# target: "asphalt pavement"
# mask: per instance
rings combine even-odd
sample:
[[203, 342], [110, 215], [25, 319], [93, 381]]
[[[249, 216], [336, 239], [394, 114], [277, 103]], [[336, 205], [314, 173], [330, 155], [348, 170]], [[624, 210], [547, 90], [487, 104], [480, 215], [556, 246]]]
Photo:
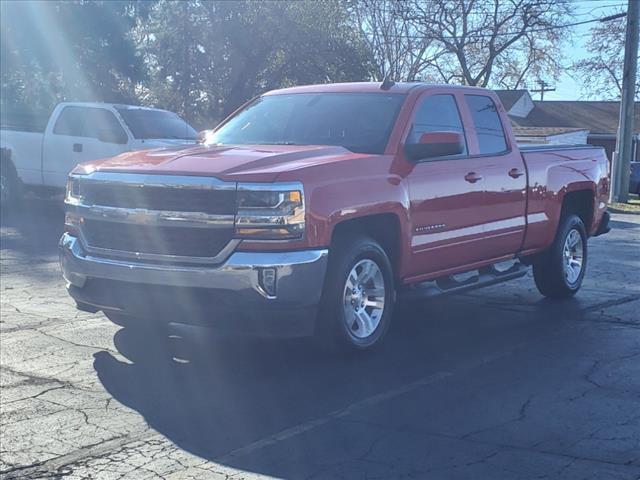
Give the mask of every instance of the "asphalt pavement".
[[572, 301], [548, 301], [538, 294], [530, 276], [465, 294], [400, 305], [385, 345], [374, 353], [351, 357], [330, 356], [307, 341], [263, 341], [219, 337], [201, 329], [172, 324], [169, 339], [135, 323], [116, 325], [100, 314], [78, 312], [65, 291], [57, 262], [57, 242], [62, 230], [63, 215], [58, 202], [31, 199], [20, 214], [4, 217], [1, 232], [0, 293], [0, 478], [139, 479], [212, 479], [272, 477], [295, 479], [365, 478], [472, 479], [640, 479], [640, 215], [614, 215], [612, 233], [591, 240], [588, 270], [583, 289]]

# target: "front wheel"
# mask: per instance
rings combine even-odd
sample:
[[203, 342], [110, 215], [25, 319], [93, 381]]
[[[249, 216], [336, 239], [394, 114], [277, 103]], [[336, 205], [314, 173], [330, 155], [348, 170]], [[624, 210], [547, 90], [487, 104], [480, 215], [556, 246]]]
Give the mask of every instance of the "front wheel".
[[380, 344], [390, 325], [395, 297], [394, 280], [392, 268], [387, 254], [377, 241], [367, 237], [347, 235], [336, 242], [330, 257], [323, 295], [319, 328], [320, 332], [331, 345], [353, 350], [368, 350]]
[[578, 215], [567, 215], [561, 219], [556, 237], [550, 249], [538, 257], [533, 264], [534, 280], [539, 291], [545, 296], [552, 298], [565, 298], [573, 295], [580, 289], [586, 271], [587, 261], [587, 236], [584, 224]]

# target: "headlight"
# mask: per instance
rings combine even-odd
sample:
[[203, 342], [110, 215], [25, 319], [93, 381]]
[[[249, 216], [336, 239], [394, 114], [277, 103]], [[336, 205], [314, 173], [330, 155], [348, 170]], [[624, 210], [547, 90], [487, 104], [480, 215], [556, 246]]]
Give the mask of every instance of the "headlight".
[[65, 199], [65, 203], [71, 205], [76, 205], [80, 204], [82, 199], [80, 193], [80, 183], [78, 179], [72, 176], [69, 176], [67, 182]]
[[[67, 181], [65, 199], [65, 204], [71, 206], [76, 206], [81, 204], [82, 200], [80, 193], [80, 184], [79, 179], [73, 176], [69, 176]], [[65, 212], [65, 232], [76, 234], [78, 230], [84, 222], [84, 218], [73, 210], [76, 210], [72, 208]]]
[[302, 184], [297, 183], [267, 184], [259, 184], [239, 183], [238, 188], [238, 208], [235, 225], [235, 230], [237, 238], [243, 238], [261, 240], [288, 240], [302, 238], [304, 234], [305, 222], [304, 194]]

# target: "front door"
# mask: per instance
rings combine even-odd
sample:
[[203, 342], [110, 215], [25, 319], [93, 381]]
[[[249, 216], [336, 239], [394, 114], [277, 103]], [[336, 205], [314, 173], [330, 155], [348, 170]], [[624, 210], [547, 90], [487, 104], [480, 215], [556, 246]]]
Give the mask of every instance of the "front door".
[[[469, 139], [465, 137], [466, 149], [461, 155], [416, 162], [407, 176], [410, 199], [411, 235], [411, 261], [407, 268], [408, 276], [416, 280], [426, 275], [445, 274], [449, 270], [462, 266], [471, 265], [484, 259], [483, 254], [477, 247], [483, 242], [485, 221], [479, 208], [483, 205], [485, 180], [482, 175], [487, 162], [486, 158], [469, 156]], [[465, 133], [459, 107], [459, 96], [452, 94], [439, 94], [431, 95], [427, 93], [417, 104], [407, 142], [415, 142], [424, 132], [443, 131]]]

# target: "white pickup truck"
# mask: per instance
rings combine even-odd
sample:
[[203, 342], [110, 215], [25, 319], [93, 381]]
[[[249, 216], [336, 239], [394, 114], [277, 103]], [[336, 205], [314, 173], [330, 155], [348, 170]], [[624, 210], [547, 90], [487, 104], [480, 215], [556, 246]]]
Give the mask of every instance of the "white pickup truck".
[[19, 200], [23, 187], [37, 189], [64, 189], [69, 172], [79, 163], [114, 156], [123, 152], [190, 143], [196, 143], [197, 133], [189, 124], [173, 112], [158, 109], [118, 104], [98, 103], [60, 103], [55, 108], [43, 130], [33, 126], [27, 127], [3, 118], [0, 130], [0, 143], [1, 155], [0, 202], [4, 208]]

